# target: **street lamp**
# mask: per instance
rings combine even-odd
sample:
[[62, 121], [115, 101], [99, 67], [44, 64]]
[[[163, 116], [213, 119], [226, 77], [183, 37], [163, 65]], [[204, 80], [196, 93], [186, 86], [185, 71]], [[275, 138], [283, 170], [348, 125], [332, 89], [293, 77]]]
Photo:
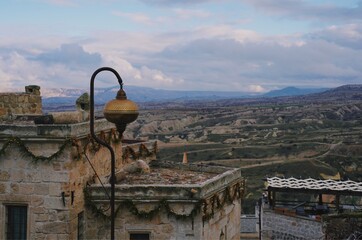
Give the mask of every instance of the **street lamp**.
[[110, 204], [111, 212], [111, 239], [114, 240], [115, 238], [115, 155], [114, 151], [110, 145], [101, 139], [97, 137], [94, 131], [94, 81], [97, 74], [103, 71], [109, 71], [113, 73], [117, 78], [120, 86], [120, 89], [117, 94], [116, 99], [112, 100], [105, 105], [104, 110], [104, 115], [107, 120], [115, 124], [121, 139], [127, 124], [132, 122], [136, 120], [138, 116], [138, 109], [137, 105], [133, 102], [127, 99], [126, 94], [123, 89], [123, 82], [120, 76], [113, 68], [107, 67], [103, 67], [96, 70], [93, 74], [90, 81], [90, 128], [91, 136], [100, 144], [106, 147], [110, 151], [111, 155], [111, 178], [110, 176], [111, 192]]

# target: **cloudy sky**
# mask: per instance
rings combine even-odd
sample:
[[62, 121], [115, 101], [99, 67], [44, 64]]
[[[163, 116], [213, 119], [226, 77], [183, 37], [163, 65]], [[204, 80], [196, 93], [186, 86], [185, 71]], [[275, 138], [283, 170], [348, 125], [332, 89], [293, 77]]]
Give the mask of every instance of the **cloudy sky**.
[[[123, 78], [125, 86], [130, 85], [179, 90], [215, 90], [261, 92], [288, 86], [307, 87], [334, 87], [346, 84], [362, 84], [362, 0], [356, 0], [126, 0], [0, 0], [0, 91], [23, 88], [24, 85], [36, 84], [46, 88], [88, 88], [90, 75], [99, 67], [106, 66], [115, 68]], [[103, 87], [116, 85], [116, 81], [110, 74], [102, 73], [97, 78], [96, 86]]]

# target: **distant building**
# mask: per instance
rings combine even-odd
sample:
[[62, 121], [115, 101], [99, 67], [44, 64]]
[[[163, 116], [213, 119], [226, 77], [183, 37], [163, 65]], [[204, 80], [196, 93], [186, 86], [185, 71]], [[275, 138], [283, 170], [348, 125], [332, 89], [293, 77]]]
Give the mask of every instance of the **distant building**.
[[[70, 119], [71, 113], [61, 114], [50, 121], [36, 120], [42, 114], [39, 87], [34, 87], [36, 99], [33, 105], [27, 106], [33, 93], [25, 93], [24, 102], [17, 100], [12, 106], [7, 99], [19, 99], [20, 95], [13, 94], [0, 95], [0, 111], [7, 113], [2, 115], [0, 126], [0, 239], [110, 239], [109, 201], [108, 195], [110, 187], [108, 180], [110, 172], [110, 156], [108, 150], [93, 141], [89, 134], [89, 122], [78, 118]], [[219, 168], [202, 165], [181, 164], [169, 163], [156, 160], [157, 142], [125, 141], [121, 142], [112, 124], [102, 119], [95, 121], [95, 128], [98, 136], [111, 144], [115, 150], [118, 181], [116, 185], [116, 239], [239, 239], [241, 203], [244, 190], [244, 182], [238, 169]], [[129, 171], [141, 159], [151, 167], [150, 171]]]
[[266, 179], [268, 194], [262, 198], [259, 205], [260, 207], [260, 235], [261, 239], [330, 239], [360, 239], [362, 236], [362, 182], [329, 180], [301, 179], [289, 178], [285, 179], [274, 177]]

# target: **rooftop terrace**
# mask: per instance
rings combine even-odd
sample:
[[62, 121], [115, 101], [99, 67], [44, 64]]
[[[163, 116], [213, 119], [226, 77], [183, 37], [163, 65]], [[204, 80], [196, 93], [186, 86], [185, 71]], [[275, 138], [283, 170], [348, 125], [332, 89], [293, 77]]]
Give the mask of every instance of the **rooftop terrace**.
[[203, 182], [216, 176], [217, 174], [213, 173], [192, 171], [191, 170], [171, 169], [157, 167], [152, 169], [152, 171], [148, 173], [141, 173], [139, 172], [131, 174], [127, 174], [125, 178], [118, 182], [118, 184], [151, 184], [149, 183], [156, 184], [163, 184], [167, 185], [178, 184], [199, 184]]
[[[227, 188], [229, 192], [239, 192], [240, 189], [243, 190], [244, 184], [241, 177], [241, 170], [239, 169], [201, 165], [194, 165], [190, 164], [186, 165], [168, 162], [154, 161], [150, 163], [151, 169], [151, 173], [130, 173], [123, 179], [116, 184], [116, 200], [123, 200], [127, 199], [132, 200], [138, 199], [149, 200], [171, 199], [178, 200], [198, 200], [207, 198], [216, 193], [224, 191]], [[93, 184], [89, 189], [93, 199], [97, 201], [108, 200], [103, 187], [97, 184]]]

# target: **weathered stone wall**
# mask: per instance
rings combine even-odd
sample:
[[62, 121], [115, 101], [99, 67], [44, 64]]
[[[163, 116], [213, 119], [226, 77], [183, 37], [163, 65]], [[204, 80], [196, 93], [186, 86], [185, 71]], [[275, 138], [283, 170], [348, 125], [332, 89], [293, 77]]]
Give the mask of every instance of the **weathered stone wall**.
[[[69, 151], [64, 151], [57, 159], [47, 163], [33, 163], [33, 158], [24, 156], [24, 153], [19, 151], [19, 146], [13, 145], [6, 149], [4, 154], [0, 156], [0, 216], [5, 218], [6, 204], [19, 204], [28, 206], [28, 239], [68, 239], [69, 227], [69, 207], [63, 205], [62, 196], [62, 190], [69, 180], [69, 173], [64, 167], [65, 162], [69, 160]], [[55, 142], [51, 143], [48, 142], [41, 145], [28, 143], [25, 145], [35, 153], [39, 153], [41, 148], [41, 154], [46, 155], [58, 151], [60, 143]], [[0, 229], [0, 239], [5, 239], [5, 221], [1, 220]]]
[[294, 216], [289, 216], [281, 214], [275, 213], [274, 211], [267, 209], [262, 209], [262, 239], [296, 239], [300, 240], [304, 239], [308, 240], [317, 239], [324, 239], [323, 227], [321, 222], [316, 220], [302, 217]]
[[[83, 189], [88, 181], [96, 181], [94, 172], [84, 155], [79, 155], [85, 148], [90, 161], [93, 165], [101, 179], [106, 182], [107, 177], [110, 173], [110, 155], [108, 149], [95, 145], [90, 144], [88, 137], [82, 137], [75, 143], [68, 143], [60, 155], [50, 161], [36, 160], [22, 151], [16, 143], [11, 144], [0, 157], [0, 239], [5, 239], [5, 222], [2, 218], [6, 216], [5, 212], [7, 204], [20, 204], [28, 206], [28, 239], [77, 239], [78, 214], [84, 210], [84, 202]], [[59, 149], [66, 141], [66, 139], [46, 139], [22, 140], [27, 149], [36, 156], [49, 156], [59, 151]], [[121, 159], [122, 153], [121, 142], [111, 141], [116, 154], [117, 167], [121, 167], [123, 163]], [[0, 150], [6, 142], [6, 137], [0, 143]], [[110, 132], [103, 135], [108, 139]]]
[[[195, 216], [182, 219], [169, 215], [167, 211], [163, 209], [150, 219], [141, 218], [132, 213], [124, 206], [116, 206], [119, 210], [116, 215], [115, 228], [116, 239], [129, 239], [129, 233], [149, 233], [152, 240], [168, 240], [172, 239], [179, 240], [210, 240], [208, 239], [236, 240], [240, 240], [240, 210], [241, 212], [240, 198], [231, 204], [225, 206], [215, 212], [213, 217], [208, 220], [203, 220], [201, 212]], [[89, 210], [87, 213], [87, 224], [86, 239], [109, 239], [110, 235], [110, 220], [99, 217], [95, 217]], [[180, 210], [184, 207], [184, 203], [180, 202], [179, 206]]]
[[[215, 239], [236, 240], [240, 240], [240, 223], [241, 203], [241, 199], [235, 199], [232, 204], [226, 205], [218, 210], [211, 219], [203, 224], [202, 233], [202, 239]], [[197, 237], [193, 239], [198, 239]]]
[[259, 219], [257, 216], [253, 215], [246, 215], [241, 217], [240, 230], [241, 233], [255, 233], [258, 231], [257, 226]]
[[[172, 216], [168, 216], [167, 212], [163, 210], [151, 219], [140, 218], [132, 213], [126, 208], [121, 206], [117, 214], [115, 221], [115, 231], [116, 239], [129, 239], [130, 233], [149, 233], [151, 240], [163, 240], [178, 239], [182, 240], [201, 239], [206, 239], [201, 237], [202, 222], [200, 214], [192, 219], [177, 219]], [[94, 215], [89, 212], [87, 214], [87, 230], [86, 239], [110, 239], [110, 221], [102, 218], [95, 218]], [[194, 224], [191, 222], [194, 221]]]
[[[188, 165], [155, 161], [150, 166], [182, 170], [190, 170], [218, 174], [199, 183], [188, 184], [184, 183], [170, 184], [164, 183], [152, 184], [126, 184], [116, 185], [115, 197], [116, 201], [116, 234], [119, 239], [127, 239], [129, 234], [133, 232], [149, 233], [152, 239], [240, 239], [240, 227], [241, 199], [243, 195], [244, 182], [241, 178], [241, 169], [234, 169], [208, 166]], [[106, 221], [87, 211], [87, 238], [107, 239], [109, 232], [109, 219]], [[87, 188], [90, 209], [97, 209], [97, 214], [110, 216], [108, 211], [100, 212], [109, 206], [109, 201], [102, 188], [98, 183]], [[166, 232], [162, 227], [168, 228]]]
[[[87, 139], [77, 142], [78, 146], [72, 146], [70, 149], [71, 156], [70, 157], [72, 160], [64, 164], [64, 168], [69, 172], [69, 180], [68, 184], [62, 186], [62, 189], [67, 197], [67, 201], [69, 209], [69, 228], [69, 235], [70, 239], [77, 239], [78, 229], [78, 214], [85, 210], [84, 195], [83, 191], [87, 183], [99, 182], [85, 155], [78, 156], [78, 148], [82, 152], [85, 146], [87, 157], [95, 169], [103, 184], [108, 184], [108, 177], [111, 171], [111, 163], [109, 150], [104, 147], [100, 147], [99, 149], [93, 149], [93, 146], [90, 146]], [[122, 148], [121, 143], [113, 142], [111, 145], [115, 152], [116, 156], [116, 168], [119, 169], [124, 165], [122, 161]], [[73, 193], [73, 204], [71, 201]], [[107, 138], [109, 133], [105, 134]]]
[[5, 119], [12, 115], [42, 115], [42, 102], [40, 94], [40, 87], [36, 86], [25, 86], [25, 93], [0, 93], [0, 119]]

